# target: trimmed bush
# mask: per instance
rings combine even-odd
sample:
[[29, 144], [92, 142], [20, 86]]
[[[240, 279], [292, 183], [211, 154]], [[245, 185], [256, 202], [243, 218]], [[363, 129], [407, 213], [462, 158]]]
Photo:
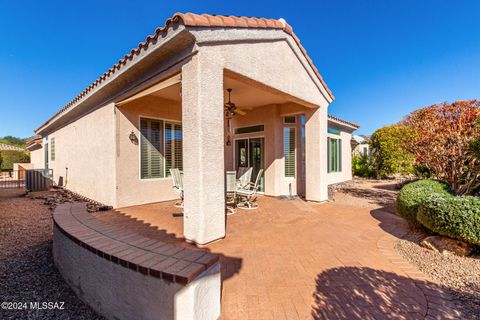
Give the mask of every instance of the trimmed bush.
[[353, 175], [361, 177], [368, 177], [373, 176], [373, 172], [370, 167], [368, 156], [364, 155], [362, 156], [353, 156], [352, 159], [352, 171]]
[[418, 208], [425, 199], [432, 194], [440, 194], [449, 195], [449, 189], [447, 185], [439, 181], [428, 179], [426, 180], [418, 180], [407, 184], [403, 186], [399, 193], [396, 204], [397, 210], [399, 214], [411, 224], [418, 226], [417, 216]]
[[30, 162], [30, 157], [28, 153], [19, 151], [7, 150], [5, 150], [0, 152], [0, 169], [3, 170], [12, 170], [13, 168], [13, 164], [16, 163], [26, 163]]
[[480, 198], [472, 196], [460, 197], [447, 194], [436, 193], [426, 197], [418, 209], [417, 221], [430, 230], [442, 235], [475, 244], [480, 244]]

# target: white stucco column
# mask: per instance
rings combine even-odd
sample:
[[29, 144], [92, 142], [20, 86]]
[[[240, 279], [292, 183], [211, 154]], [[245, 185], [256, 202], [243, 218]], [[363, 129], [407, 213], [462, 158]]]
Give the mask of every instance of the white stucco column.
[[223, 68], [214, 62], [204, 58], [200, 54], [193, 57], [182, 69], [182, 121], [183, 127], [184, 211], [184, 235], [187, 239], [199, 244], [203, 244], [225, 237], [225, 231], [224, 156]]
[[305, 129], [306, 175], [305, 190], [307, 200], [316, 201], [324, 201], [328, 200], [327, 169], [327, 118], [328, 110], [327, 106], [323, 106], [317, 109], [310, 109], [305, 113], [306, 119]]

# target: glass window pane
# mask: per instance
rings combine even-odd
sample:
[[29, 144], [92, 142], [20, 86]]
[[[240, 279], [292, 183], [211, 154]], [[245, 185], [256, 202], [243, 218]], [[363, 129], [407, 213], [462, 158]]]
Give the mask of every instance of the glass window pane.
[[256, 126], [252, 126], [235, 128], [234, 131], [235, 134], [241, 134], [259, 132], [263, 132], [264, 130], [264, 125], [254, 125]]
[[284, 123], [287, 124], [292, 124], [296, 123], [296, 116], [285, 116], [284, 119]]

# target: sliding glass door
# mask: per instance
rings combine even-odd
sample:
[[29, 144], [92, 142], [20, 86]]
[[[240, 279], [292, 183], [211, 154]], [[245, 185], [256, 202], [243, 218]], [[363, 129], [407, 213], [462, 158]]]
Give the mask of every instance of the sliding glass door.
[[[264, 169], [264, 140], [263, 136], [258, 138], [253, 138], [239, 139], [235, 140], [235, 168], [238, 172], [238, 167], [253, 167], [252, 178], [252, 182], [254, 182], [260, 169]], [[259, 191], [264, 192], [264, 174], [260, 181], [260, 186]]]

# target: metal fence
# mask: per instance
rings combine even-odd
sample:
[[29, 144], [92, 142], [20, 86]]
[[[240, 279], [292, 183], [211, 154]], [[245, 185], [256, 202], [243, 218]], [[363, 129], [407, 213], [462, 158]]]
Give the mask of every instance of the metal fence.
[[27, 170], [23, 169], [21, 170], [14, 170], [4, 171], [0, 172], [0, 189], [25, 188], [29, 191], [43, 191], [48, 190], [53, 184], [53, 169], [31, 169]]

